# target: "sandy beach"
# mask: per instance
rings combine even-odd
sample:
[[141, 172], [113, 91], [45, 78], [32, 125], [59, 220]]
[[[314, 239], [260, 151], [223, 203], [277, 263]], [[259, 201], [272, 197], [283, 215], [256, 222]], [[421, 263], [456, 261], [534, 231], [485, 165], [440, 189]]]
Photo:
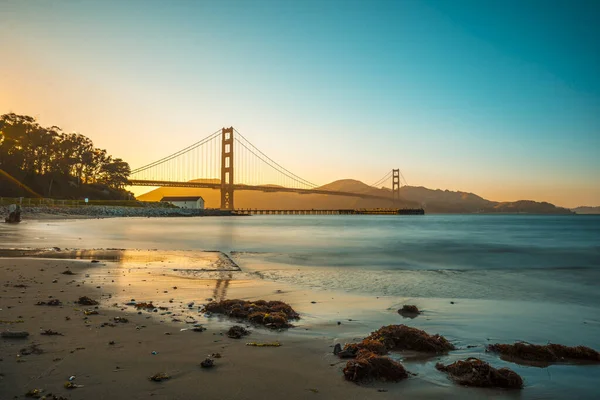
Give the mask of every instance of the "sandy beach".
[[[85, 316], [84, 311], [95, 307], [80, 306], [74, 302], [83, 295], [99, 300], [110, 297], [110, 285], [93, 283], [85, 278], [90, 262], [59, 260], [19, 259], [0, 259], [0, 269], [4, 282], [1, 299], [2, 330], [27, 331], [31, 335], [25, 339], [2, 339], [0, 392], [3, 399], [21, 398], [33, 388], [71, 399], [107, 398], [120, 399], [162, 398], [166, 399], [203, 397], [216, 399], [273, 398], [282, 397], [300, 399], [318, 395], [327, 398], [387, 398], [373, 387], [361, 387], [345, 382], [339, 375], [339, 361], [329, 354], [331, 350], [326, 340], [300, 339], [257, 329], [245, 340], [230, 339], [222, 333], [235, 322], [216, 323], [203, 332], [189, 331], [190, 324], [165, 323], [154, 318], [151, 312], [138, 313], [134, 307], [98, 307], [98, 315]], [[200, 368], [200, 362], [213, 353], [221, 353], [214, 368], [207, 370]], [[280, 339], [282, 347], [246, 347], [245, 342], [269, 342]], [[161, 372], [167, 373], [173, 378], [159, 383], [150, 381], [148, 377]], [[36, 306], [36, 302], [60, 299], [62, 306]], [[83, 387], [74, 389], [65, 389], [63, 384], [75, 375], [73, 382]], [[42, 354], [18, 355], [35, 344]], [[40, 335], [47, 328], [62, 334], [54, 336]], [[183, 304], [166, 302], [174, 310], [186, 308]], [[129, 323], [114, 323], [114, 317], [126, 317]], [[65, 270], [71, 270], [75, 275], [62, 275]], [[102, 327], [105, 322], [115, 325]]]

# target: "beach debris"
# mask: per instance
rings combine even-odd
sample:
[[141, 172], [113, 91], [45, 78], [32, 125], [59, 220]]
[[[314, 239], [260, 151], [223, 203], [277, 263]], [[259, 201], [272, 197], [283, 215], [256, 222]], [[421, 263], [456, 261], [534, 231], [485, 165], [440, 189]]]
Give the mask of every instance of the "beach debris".
[[82, 385], [78, 385], [71, 381], [66, 381], [64, 385], [64, 388], [69, 389], [73, 389], [85, 387]]
[[196, 326], [192, 328], [192, 331], [197, 332], [202, 332], [206, 331], [206, 328], [202, 326]]
[[34, 398], [40, 398], [43, 392], [43, 390], [41, 389], [32, 389], [25, 393], [25, 397]]
[[74, 275], [76, 274], [72, 272], [72, 271], [68, 269], [64, 271], [63, 270], [62, 274], [67, 275]]
[[59, 306], [63, 304], [57, 299], [52, 299], [47, 302], [41, 301], [37, 302], [36, 305], [41, 306], [45, 305], [48, 306]]
[[57, 396], [51, 393], [50, 393], [43, 395], [43, 389], [33, 389], [25, 393], [25, 397], [34, 398], [45, 400], [67, 400], [67, 398], [61, 396]]
[[138, 310], [143, 309], [154, 309], [156, 308], [153, 304], [152, 302], [141, 302], [139, 303], [135, 303], [134, 305]]
[[100, 261], [95, 259], [93, 259], [92, 258], [91, 263], [100, 263]]
[[29, 333], [25, 331], [4, 331], [0, 333], [0, 337], [5, 338], [27, 338], [29, 335]]
[[114, 317], [113, 320], [118, 323], [127, 323], [130, 321], [126, 318], [122, 317]]
[[71, 381], [75, 380], [75, 376], [70, 376], [68, 380]]
[[421, 312], [417, 307], [416, 305], [404, 305], [402, 308], [397, 311], [399, 314], [406, 318], [414, 318], [420, 314], [421, 314]]
[[164, 373], [158, 373], [149, 377], [149, 380], [156, 382], [159, 382], [170, 379], [171, 378], [168, 374]]
[[224, 314], [234, 318], [247, 320], [255, 324], [263, 325], [274, 329], [287, 328], [291, 327], [290, 320], [296, 320], [300, 318], [298, 313], [289, 305], [280, 301], [267, 301], [263, 300], [249, 301], [235, 299], [209, 303], [204, 307], [203, 312], [208, 313]]
[[82, 296], [76, 302], [77, 304], [90, 306], [93, 305], [97, 305], [100, 303], [86, 296]]
[[500, 354], [504, 360], [518, 362], [538, 362], [545, 363], [568, 362], [600, 362], [600, 353], [591, 348], [583, 346], [578, 346], [570, 347], [558, 344], [538, 345], [522, 342], [518, 342], [513, 344], [492, 344], [488, 346], [486, 350]]
[[207, 358], [200, 363], [200, 364], [202, 368], [210, 368], [214, 367], [214, 360], [211, 358]]
[[450, 350], [454, 350], [455, 346], [442, 336], [438, 334], [434, 335], [430, 335], [422, 330], [400, 324], [402, 325], [393, 325], [385, 326], [372, 333], [361, 342], [367, 348], [371, 350], [375, 349], [373, 341], [382, 343], [387, 350], [409, 350], [436, 353], [442, 353]]
[[280, 347], [282, 343], [278, 342], [270, 342], [264, 343], [250, 342], [245, 344], [247, 345], [245, 346], [262, 347]]
[[159, 353], [156, 351], [152, 351], [151, 353], [152, 355], [156, 355]]
[[115, 341], [109, 341], [108, 344], [111, 345], [115, 345]]
[[403, 365], [385, 356], [378, 355], [367, 350], [360, 350], [355, 359], [348, 361], [343, 371], [345, 379], [357, 383], [364, 382], [368, 382], [372, 380], [395, 381], [399, 381], [408, 377], [408, 373]]
[[211, 356], [213, 358], [222, 358], [222, 355], [219, 353], [212, 353]]
[[484, 387], [495, 387], [511, 389], [521, 389], [523, 386], [523, 380], [517, 373], [507, 368], [495, 369], [486, 362], [476, 358], [469, 358], [465, 360], [460, 360], [448, 365], [444, 365], [440, 363], [435, 364], [437, 369], [448, 374], [451, 379], [458, 384], [467, 386]]
[[311, 388], [307, 389], [314, 393], [319, 393], [319, 390], [315, 388]]
[[50, 329], [46, 329], [41, 332], [41, 335], [45, 335], [50, 336], [58, 335], [63, 336], [63, 334], [56, 331], [54, 331]]
[[0, 324], [9, 324], [24, 323], [24, 320], [19, 319], [17, 320], [0, 320]]
[[40, 348], [38, 344], [31, 344], [31, 345], [25, 348], [19, 350], [19, 355], [23, 356], [27, 355], [36, 354], [36, 355], [43, 354], [44, 351]]
[[249, 331], [243, 327], [238, 325], [235, 325], [230, 328], [227, 332], [227, 336], [231, 338], [237, 339], [241, 339], [244, 336], [250, 335], [250, 331]]

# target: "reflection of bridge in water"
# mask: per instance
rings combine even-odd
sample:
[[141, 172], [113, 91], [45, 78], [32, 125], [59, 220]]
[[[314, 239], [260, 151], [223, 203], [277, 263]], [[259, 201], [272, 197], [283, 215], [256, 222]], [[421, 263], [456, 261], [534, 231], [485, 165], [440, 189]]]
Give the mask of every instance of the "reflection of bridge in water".
[[227, 293], [232, 276], [231, 272], [221, 272], [220, 277], [216, 279], [215, 287], [213, 291], [213, 301], [221, 301], [227, 299]]
[[[388, 201], [392, 210], [400, 199], [401, 173], [399, 169], [390, 170], [380, 179], [363, 192], [352, 192], [332, 190], [321, 187], [302, 178], [286, 169], [264, 154], [232, 127], [222, 129], [195, 143], [166, 157], [136, 169], [132, 170], [128, 184], [132, 186], [152, 186], [217, 189], [221, 191], [221, 209], [234, 211], [234, 191], [239, 190], [246, 190], [268, 192], [282, 192], [353, 197]], [[372, 189], [380, 189], [386, 182], [391, 188], [390, 193], [374, 194]], [[332, 213], [357, 214], [341, 210], [328, 210]], [[306, 214], [310, 210], [295, 210]], [[326, 211], [314, 214], [327, 214]]]

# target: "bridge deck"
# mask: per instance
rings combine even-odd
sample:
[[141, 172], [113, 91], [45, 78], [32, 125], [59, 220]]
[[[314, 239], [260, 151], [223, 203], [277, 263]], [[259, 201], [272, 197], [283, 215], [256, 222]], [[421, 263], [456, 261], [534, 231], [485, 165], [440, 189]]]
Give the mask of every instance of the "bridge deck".
[[275, 210], [243, 209], [237, 209], [233, 211], [234, 214], [255, 215], [424, 215], [424, 209], [350, 209], [314, 210]]
[[[364, 193], [360, 193], [337, 191], [333, 191], [318, 189], [304, 189], [290, 188], [278, 186], [258, 186], [239, 184], [233, 184], [233, 190], [249, 190], [267, 192], [287, 192], [303, 194], [313, 194], [330, 195], [352, 197], [376, 199], [393, 201], [392, 194], [388, 196], [383, 196]], [[151, 180], [129, 180], [127, 185], [134, 186], [152, 186], [198, 188], [204, 188], [220, 190], [222, 187], [220, 183], [186, 182], [179, 182]]]

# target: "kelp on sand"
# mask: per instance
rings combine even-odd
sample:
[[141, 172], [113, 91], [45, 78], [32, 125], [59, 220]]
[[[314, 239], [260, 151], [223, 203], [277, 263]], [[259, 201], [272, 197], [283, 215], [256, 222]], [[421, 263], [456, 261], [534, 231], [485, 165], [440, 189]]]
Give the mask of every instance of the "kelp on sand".
[[469, 358], [465, 360], [460, 360], [448, 365], [444, 365], [441, 363], [436, 364], [437, 369], [448, 374], [452, 380], [461, 385], [479, 387], [494, 387], [512, 389], [521, 389], [523, 386], [523, 380], [517, 373], [507, 368], [496, 369], [486, 362], [476, 358]]
[[399, 351], [408, 350], [440, 354], [455, 349], [455, 346], [444, 337], [438, 334], [431, 335], [422, 330], [404, 325], [389, 325], [380, 328], [358, 343], [351, 344], [347, 344], [344, 348], [342, 355], [347, 357], [349, 353], [357, 353], [360, 349], [365, 349], [378, 354], [385, 354], [389, 351], [394, 350]]
[[246, 320], [252, 323], [266, 326], [274, 329], [291, 327], [293, 325], [288, 321], [300, 319], [299, 314], [289, 305], [280, 301], [267, 301], [263, 300], [249, 301], [234, 299], [232, 300], [224, 300], [217, 302], [211, 302], [205, 306], [204, 311], [209, 312], [226, 315], [235, 318]]
[[360, 350], [357, 354], [356, 358], [348, 361], [343, 371], [345, 379], [356, 383], [367, 382], [374, 380], [393, 381], [399, 381], [408, 377], [408, 373], [402, 365], [388, 357], [376, 354], [367, 350]]
[[539, 345], [522, 342], [518, 342], [513, 344], [493, 344], [488, 346], [486, 350], [500, 354], [503, 359], [527, 364], [529, 363], [546, 365], [549, 363], [567, 362], [576, 363], [585, 363], [587, 362], [600, 363], [600, 353], [591, 348], [583, 346], [578, 346], [570, 347], [558, 344]]

